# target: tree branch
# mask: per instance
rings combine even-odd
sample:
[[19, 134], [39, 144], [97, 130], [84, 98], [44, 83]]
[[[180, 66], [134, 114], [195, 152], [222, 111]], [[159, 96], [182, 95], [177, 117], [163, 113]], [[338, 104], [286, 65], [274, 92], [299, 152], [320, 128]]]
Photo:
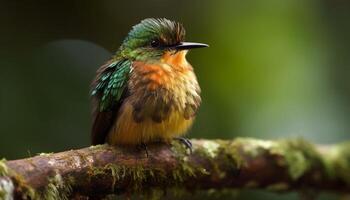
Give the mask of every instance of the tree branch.
[[284, 191], [304, 189], [323, 190], [338, 192], [350, 192], [350, 143], [346, 143], [329, 146], [315, 146], [301, 139], [274, 141], [268, 141], [241, 138], [230, 141], [218, 140], [192, 140], [193, 150], [192, 154], [180, 143], [174, 141], [171, 145], [161, 144], [150, 144], [147, 149], [148, 158], [144, 149], [132, 147], [113, 147], [106, 145], [101, 145], [75, 150], [52, 154], [41, 154], [37, 156], [25, 159], [0, 162], [0, 198], [31, 199], [63, 199], [88, 197], [97, 199], [110, 194], [128, 194], [149, 192], [156, 189], [164, 191], [170, 188], [179, 188], [193, 191], [197, 189], [252, 188], [268, 189], [274, 191]]

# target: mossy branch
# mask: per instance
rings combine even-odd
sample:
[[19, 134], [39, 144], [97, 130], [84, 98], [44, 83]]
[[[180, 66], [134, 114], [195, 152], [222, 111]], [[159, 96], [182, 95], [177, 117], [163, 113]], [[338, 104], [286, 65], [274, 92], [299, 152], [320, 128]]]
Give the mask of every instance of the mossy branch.
[[164, 191], [175, 188], [193, 191], [199, 189], [256, 188], [278, 191], [303, 190], [307, 189], [321, 191], [350, 192], [350, 143], [346, 143], [329, 146], [315, 146], [301, 139], [274, 141], [269, 141], [239, 138], [231, 141], [217, 140], [192, 140], [193, 150], [192, 154], [180, 143], [174, 141], [171, 145], [161, 144], [148, 144], [148, 158], [144, 149], [127, 147], [113, 147], [106, 145], [101, 145], [75, 150], [52, 154], [41, 154], [37, 156], [25, 159], [9, 161], [0, 160], [0, 199], [58, 199], [64, 199], [79, 198], [83, 196], [98, 199], [110, 194], [139, 194], [157, 190]]

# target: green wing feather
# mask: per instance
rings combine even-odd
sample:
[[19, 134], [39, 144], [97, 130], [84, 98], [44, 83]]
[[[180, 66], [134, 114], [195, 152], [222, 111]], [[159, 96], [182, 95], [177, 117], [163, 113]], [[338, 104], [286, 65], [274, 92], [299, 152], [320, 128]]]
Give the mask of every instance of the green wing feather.
[[119, 101], [125, 89], [131, 68], [131, 61], [127, 60], [122, 60], [120, 61], [115, 61], [108, 65], [104, 71], [103, 71], [98, 79], [95, 88], [92, 89], [91, 96], [94, 96], [101, 93], [101, 98], [99, 104], [99, 111], [101, 112], [109, 110], [114, 103]]
[[104, 143], [110, 129], [112, 127], [118, 112], [123, 101], [123, 95], [125, 95], [127, 91], [127, 83], [131, 69], [132, 64], [130, 60], [120, 60], [116, 61], [110, 61], [106, 64], [100, 67], [94, 80], [92, 84], [92, 89], [91, 93], [93, 104], [93, 120], [91, 136], [92, 143], [93, 145], [100, 144]]

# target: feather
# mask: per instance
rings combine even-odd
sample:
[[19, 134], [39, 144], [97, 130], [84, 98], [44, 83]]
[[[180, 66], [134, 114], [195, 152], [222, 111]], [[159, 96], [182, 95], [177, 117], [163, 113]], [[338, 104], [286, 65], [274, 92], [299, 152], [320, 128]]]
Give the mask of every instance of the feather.
[[93, 116], [92, 135], [91, 137], [93, 145], [100, 144], [104, 143], [108, 133], [114, 122], [119, 109], [124, 99], [125, 94], [127, 93], [126, 89], [127, 81], [129, 77], [129, 73], [131, 68], [131, 61], [127, 60], [119, 60], [117, 61], [108, 61], [105, 65], [101, 66], [97, 73], [96, 77], [91, 86], [92, 90], [91, 92], [93, 107]]

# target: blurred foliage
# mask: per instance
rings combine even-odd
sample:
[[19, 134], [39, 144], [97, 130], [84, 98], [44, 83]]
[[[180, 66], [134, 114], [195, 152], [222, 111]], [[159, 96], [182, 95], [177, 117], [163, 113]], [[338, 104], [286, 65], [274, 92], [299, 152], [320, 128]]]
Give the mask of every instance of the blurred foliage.
[[[35, 1], [2, 1], [0, 9], [0, 70], [0, 155], [9, 159], [22, 158], [42, 152], [60, 151], [89, 145], [90, 114], [89, 85], [97, 68], [107, 60], [118, 47], [131, 26], [148, 17], [164, 17], [182, 22], [187, 29], [187, 40], [211, 44], [210, 48], [191, 51], [188, 57], [195, 69], [202, 88], [203, 103], [197, 120], [189, 137], [204, 138], [232, 138], [238, 136], [246, 136], [270, 139], [300, 136], [315, 142], [324, 143], [332, 143], [350, 139], [350, 83], [349, 74], [350, 56], [350, 21], [349, 2], [340, 0], [305, 1], [297, 0], [280, 1], [276, 0], [262, 1], [224, 0], [220, 1], [200, 0], [187, 1], [183, 0], [117, 1], [108, 1]], [[254, 196], [269, 199], [295, 199], [295, 194], [281, 196], [273, 194], [245, 192], [234, 199], [250, 199]]]

